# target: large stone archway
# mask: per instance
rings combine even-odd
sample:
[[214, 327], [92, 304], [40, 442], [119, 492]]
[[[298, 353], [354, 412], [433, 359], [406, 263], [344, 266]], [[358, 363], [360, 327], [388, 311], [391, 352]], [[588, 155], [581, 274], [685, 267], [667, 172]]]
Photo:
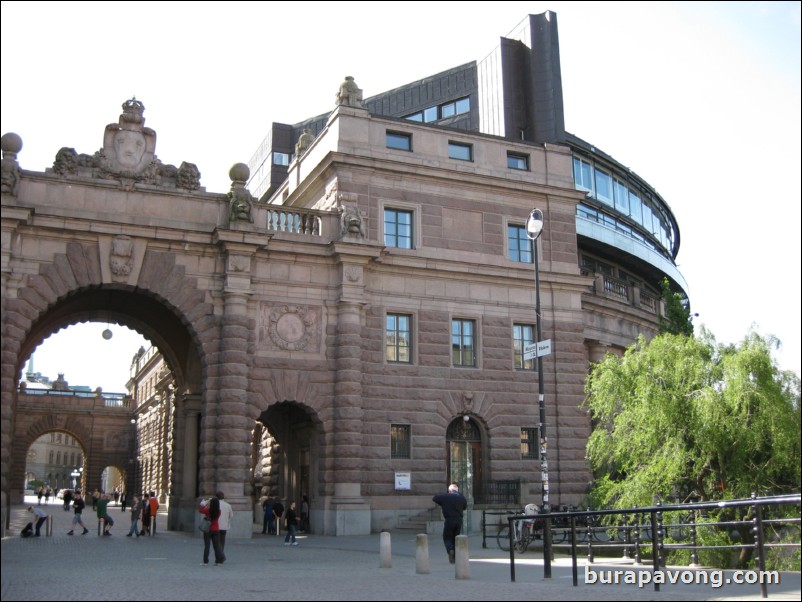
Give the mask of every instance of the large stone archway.
[[[25, 360], [33, 349], [46, 337], [65, 326], [92, 319], [111, 320], [142, 332], [159, 347], [172, 371], [176, 385], [176, 418], [173, 437], [176, 446], [183, 448], [185, 441], [196, 441], [191, 452], [178, 455], [171, 469], [170, 524], [177, 529], [191, 523], [197, 492], [199, 417], [203, 412], [204, 382], [207, 359], [199, 349], [213, 349], [217, 342], [217, 333], [212, 304], [205, 302], [205, 292], [199, 291], [195, 280], [187, 278], [172, 253], [146, 252], [141, 259], [136, 286], [125, 283], [105, 283], [99, 265], [100, 248], [68, 241], [66, 253], [56, 255], [51, 263], [40, 263], [39, 274], [25, 278], [16, 298], [9, 299], [5, 314], [3, 346], [7, 352], [3, 358], [3, 374], [12, 373], [16, 378], [3, 380], [3, 398], [14, 400], [9, 406], [13, 416], [10, 461], [2, 473], [13, 477], [2, 484], [11, 502], [20, 500], [25, 444], [30, 435], [48, 428], [58, 428], [71, 432], [87, 444], [90, 481], [86, 485], [92, 489], [100, 485], [92, 481], [104, 466], [113, 465], [130, 468], [135, 437], [130, 420], [133, 407], [107, 407], [102, 397], [50, 403], [48, 398], [17, 391], [16, 383]], [[72, 402], [68, 411], [58, 406]], [[42, 425], [31, 425], [38, 417]]]

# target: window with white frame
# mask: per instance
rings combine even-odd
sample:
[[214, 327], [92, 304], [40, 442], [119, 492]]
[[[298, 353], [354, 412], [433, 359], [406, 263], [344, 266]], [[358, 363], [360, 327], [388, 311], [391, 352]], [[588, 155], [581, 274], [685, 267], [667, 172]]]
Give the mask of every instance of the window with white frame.
[[533, 263], [533, 252], [532, 241], [527, 235], [525, 226], [519, 225], [508, 225], [508, 256], [510, 260], [518, 262], [529, 263]]
[[534, 343], [534, 336], [535, 326], [528, 324], [513, 324], [513, 339], [514, 365], [515, 369], [532, 370], [535, 368], [535, 359], [524, 359], [524, 354], [526, 346]]
[[389, 313], [386, 315], [385, 338], [385, 357], [388, 362], [411, 363], [412, 359], [411, 328], [412, 318], [410, 315]]
[[385, 208], [384, 213], [384, 240], [386, 246], [407, 249], [413, 248], [413, 227], [412, 223], [413, 215], [412, 211], [389, 208]]
[[456, 367], [476, 367], [476, 324], [474, 320], [462, 319], [452, 319], [452, 365]]

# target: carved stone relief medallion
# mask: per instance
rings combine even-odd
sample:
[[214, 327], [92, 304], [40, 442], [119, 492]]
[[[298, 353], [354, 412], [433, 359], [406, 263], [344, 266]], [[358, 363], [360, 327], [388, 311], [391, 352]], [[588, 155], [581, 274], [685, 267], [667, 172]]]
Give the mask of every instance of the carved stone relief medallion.
[[270, 314], [268, 332], [271, 341], [281, 349], [292, 351], [305, 349], [314, 334], [315, 315], [302, 306], [292, 305], [283, 305], [273, 309]]

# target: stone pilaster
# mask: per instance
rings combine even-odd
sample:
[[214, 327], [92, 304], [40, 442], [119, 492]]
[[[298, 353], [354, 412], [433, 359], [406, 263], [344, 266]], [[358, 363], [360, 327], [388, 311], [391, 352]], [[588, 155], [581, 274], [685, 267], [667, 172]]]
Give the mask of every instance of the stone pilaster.
[[251, 335], [249, 324], [248, 301], [251, 294], [252, 258], [258, 247], [247, 240], [248, 235], [232, 231], [218, 231], [218, 241], [224, 249], [226, 257], [223, 316], [221, 329], [220, 348], [216, 364], [218, 386], [216, 402], [213, 409], [207, 408], [206, 449], [214, 456], [206, 461], [206, 467], [214, 466], [214, 478], [200, 494], [207, 495], [222, 491], [236, 513], [229, 536], [251, 538], [253, 517], [250, 499], [246, 496], [245, 485], [248, 479], [246, 458], [250, 455], [250, 435], [253, 425], [247, 414], [247, 396], [249, 367], [248, 346]]
[[199, 441], [199, 419], [201, 412], [202, 402], [199, 395], [184, 395], [176, 399], [176, 423], [174, 427], [175, 436], [173, 454], [175, 461], [172, 466], [171, 481], [172, 485], [169, 502], [168, 528], [175, 530], [194, 530], [197, 496], [198, 445]]
[[335, 372], [333, 424], [333, 461], [334, 496], [331, 502], [333, 514], [326, 521], [325, 533], [335, 535], [370, 534], [370, 506], [361, 496], [361, 485], [363, 473], [363, 459], [362, 354], [362, 330], [364, 319], [364, 309], [365, 265], [378, 255], [379, 249], [370, 245], [335, 242], [335, 249], [340, 261], [340, 294], [337, 306], [337, 322], [334, 346]]

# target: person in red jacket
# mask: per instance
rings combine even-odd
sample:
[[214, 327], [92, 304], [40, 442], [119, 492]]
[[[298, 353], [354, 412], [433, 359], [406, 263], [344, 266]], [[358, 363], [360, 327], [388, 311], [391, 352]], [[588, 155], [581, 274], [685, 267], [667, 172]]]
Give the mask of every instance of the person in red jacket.
[[209, 560], [209, 554], [210, 544], [212, 544], [215, 554], [215, 566], [222, 565], [226, 559], [220, 544], [219, 518], [221, 513], [219, 499], [214, 496], [209, 499], [205, 499], [200, 502], [199, 512], [204, 516], [204, 519], [210, 521], [210, 528], [203, 533], [204, 543], [204, 551], [202, 565], [207, 567]]
[[159, 502], [157, 497], [154, 491], [150, 491], [149, 496], [148, 502], [150, 507], [150, 534], [155, 536], [156, 530], [156, 520], [157, 512], [159, 508]]

